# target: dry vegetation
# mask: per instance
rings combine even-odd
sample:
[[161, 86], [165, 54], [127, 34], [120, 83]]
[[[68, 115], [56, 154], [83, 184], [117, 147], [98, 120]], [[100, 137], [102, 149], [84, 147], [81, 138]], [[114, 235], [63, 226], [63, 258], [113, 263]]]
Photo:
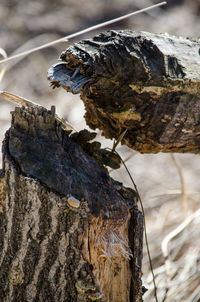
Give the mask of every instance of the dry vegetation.
[[[200, 238], [199, 234], [200, 226], [200, 192], [199, 169], [200, 156], [191, 154], [170, 156], [170, 154], [142, 155], [122, 146], [118, 150], [124, 159], [131, 154], [127, 164], [138, 187], [145, 207], [148, 238], [157, 282], [158, 300], [171, 302], [180, 301], [195, 302], [200, 301]], [[97, 23], [152, 4], [149, 0], [121, 1], [117, 0], [103, 1], [91, 0], [83, 1], [59, 0], [55, 1], [5, 0], [1, 2], [0, 16], [1, 28], [0, 37], [1, 45], [9, 54], [27, 49], [66, 35]], [[13, 61], [7, 65], [7, 70], [1, 85], [0, 89], [15, 93], [49, 108], [52, 104], [56, 105], [57, 113], [65, 118], [78, 129], [83, 129], [85, 125], [83, 117], [84, 109], [79, 97], [68, 94], [60, 89], [52, 91], [46, 78], [47, 70], [59, 55], [69, 44], [63, 43], [54, 47], [35, 53], [24, 59]], [[108, 28], [125, 28], [158, 32], [166, 32], [172, 34], [197, 38], [200, 32], [200, 0], [170, 0], [167, 7], [157, 9], [146, 14], [140, 15]], [[143, 282], [148, 291], [144, 296], [144, 301], [153, 301], [153, 287], [147, 254], [144, 246], [143, 277]], [[1, 100], [0, 107], [0, 139], [1, 141], [10, 122], [10, 112], [15, 107]], [[128, 186], [132, 185], [123, 167], [118, 171], [112, 171], [110, 175], [121, 181]], [[104, 147], [112, 143], [101, 138]], [[91, 37], [95, 33], [91, 33], [84, 37]]]

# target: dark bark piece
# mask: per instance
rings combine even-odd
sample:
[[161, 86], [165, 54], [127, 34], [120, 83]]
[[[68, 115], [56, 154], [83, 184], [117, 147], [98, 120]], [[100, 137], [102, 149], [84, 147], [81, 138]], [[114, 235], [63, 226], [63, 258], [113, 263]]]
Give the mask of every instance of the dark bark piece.
[[114, 302], [141, 301], [142, 294], [141, 273], [142, 245], [143, 217], [137, 206], [134, 191], [126, 188], [119, 183], [110, 178], [106, 170], [99, 166], [95, 160], [84, 152], [69, 136], [67, 132], [63, 130], [60, 123], [55, 119], [55, 110], [49, 111], [41, 107], [28, 108], [16, 108], [12, 115], [12, 125], [6, 136], [3, 146], [3, 170], [0, 174], [0, 291], [1, 301], [17, 302], [30, 301], [46, 301], [73, 302], [106, 301]]
[[[109, 31], [101, 34], [89, 40], [84, 40], [70, 47], [61, 55], [61, 60], [66, 63], [59, 63], [49, 70], [48, 78], [54, 86], [61, 86], [76, 94], [79, 88], [86, 109], [86, 122], [93, 129], [97, 128], [101, 129], [106, 137], [117, 139], [124, 130], [128, 129], [122, 143], [143, 153], [170, 152], [186, 152], [199, 153], [200, 143], [200, 42], [184, 38], [179, 38], [165, 34], [155, 34], [144, 32], [125, 31]], [[70, 85], [65, 82], [66, 74], [69, 82], [71, 78]]]

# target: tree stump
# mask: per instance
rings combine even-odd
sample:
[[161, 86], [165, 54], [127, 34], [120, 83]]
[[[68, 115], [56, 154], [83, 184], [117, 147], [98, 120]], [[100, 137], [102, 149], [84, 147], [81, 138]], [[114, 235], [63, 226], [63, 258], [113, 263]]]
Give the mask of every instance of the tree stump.
[[173, 152], [184, 152], [199, 153], [200, 139], [200, 41], [183, 38], [179, 38], [165, 34], [156, 34], [124, 30], [122, 31], [109, 31], [98, 35], [91, 39], [81, 41], [63, 52], [60, 58], [62, 62], [55, 65], [49, 70], [48, 77], [54, 87], [61, 86], [73, 93], [80, 93], [86, 109], [85, 117], [88, 125], [93, 129], [99, 128], [107, 138], [117, 138], [126, 130], [122, 143], [142, 153]]
[[42, 107], [16, 108], [12, 115], [12, 125], [6, 135], [3, 145], [3, 167], [0, 177], [0, 291], [1, 302], [34, 302], [38, 301], [81, 302], [98, 301], [115, 302], [142, 301], [141, 267], [143, 227], [143, 217], [137, 206], [137, 196], [133, 190], [126, 188], [120, 183], [110, 178], [106, 169], [102, 167], [77, 144], [73, 141], [68, 132], [63, 130], [60, 123], [55, 119], [55, 111], [53, 107], [50, 112]]

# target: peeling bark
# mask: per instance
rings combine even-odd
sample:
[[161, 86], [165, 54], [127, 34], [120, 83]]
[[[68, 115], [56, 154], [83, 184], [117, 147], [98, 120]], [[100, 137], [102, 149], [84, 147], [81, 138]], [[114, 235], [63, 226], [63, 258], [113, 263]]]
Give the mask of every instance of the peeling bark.
[[3, 145], [3, 169], [0, 175], [0, 291], [1, 302], [29, 302], [44, 301], [79, 302], [100, 301], [113, 302], [142, 301], [141, 269], [143, 218], [137, 207], [135, 192], [110, 178], [106, 169], [103, 168], [76, 143], [72, 139], [67, 131], [62, 130], [61, 123], [55, 119], [55, 110], [49, 111], [41, 107], [28, 108], [16, 108], [12, 115], [12, 125], [6, 135]]
[[122, 142], [131, 148], [143, 153], [172, 152], [184, 152], [199, 153], [200, 137], [200, 42], [184, 38], [179, 38], [165, 34], [155, 34], [144, 32], [125, 31], [110, 31], [100, 34], [89, 40], [84, 40], [70, 47], [62, 53], [61, 58], [62, 62], [55, 65], [49, 70], [48, 77], [54, 87], [61, 86], [73, 93], [80, 93], [86, 109], [86, 122], [92, 129], [99, 128], [106, 137], [117, 139], [123, 131], [127, 130]]

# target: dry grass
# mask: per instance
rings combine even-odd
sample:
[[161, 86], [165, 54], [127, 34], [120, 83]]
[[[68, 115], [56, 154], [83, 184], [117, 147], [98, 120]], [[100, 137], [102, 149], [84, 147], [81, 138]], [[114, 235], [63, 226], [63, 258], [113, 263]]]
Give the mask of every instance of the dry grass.
[[[198, 156], [186, 155], [176, 155], [181, 163], [180, 164], [181, 171], [179, 171], [169, 155], [165, 154], [153, 155], [142, 155], [137, 153], [126, 163], [129, 167], [143, 197], [143, 202], [145, 209], [148, 238], [157, 286], [158, 301], [186, 301], [199, 301], [200, 297], [199, 285], [200, 265], [200, 239], [199, 235], [200, 223], [200, 192], [194, 190], [198, 184], [198, 170], [193, 170], [194, 164], [198, 165]], [[150, 269], [146, 248], [144, 246], [143, 274], [143, 281], [148, 291], [144, 296], [144, 301], [154, 301], [154, 290], [152, 276]], [[121, 171], [122, 179], [119, 172], [113, 171], [113, 173], [118, 180], [122, 180], [129, 185], [129, 181], [125, 174]], [[187, 214], [185, 211], [185, 207], [184, 200], [187, 200]], [[188, 162], [191, 163], [191, 169], [188, 170]], [[184, 184], [184, 191], [181, 183]], [[186, 186], [188, 189], [186, 195]], [[194, 182], [192, 187], [191, 182]]]

